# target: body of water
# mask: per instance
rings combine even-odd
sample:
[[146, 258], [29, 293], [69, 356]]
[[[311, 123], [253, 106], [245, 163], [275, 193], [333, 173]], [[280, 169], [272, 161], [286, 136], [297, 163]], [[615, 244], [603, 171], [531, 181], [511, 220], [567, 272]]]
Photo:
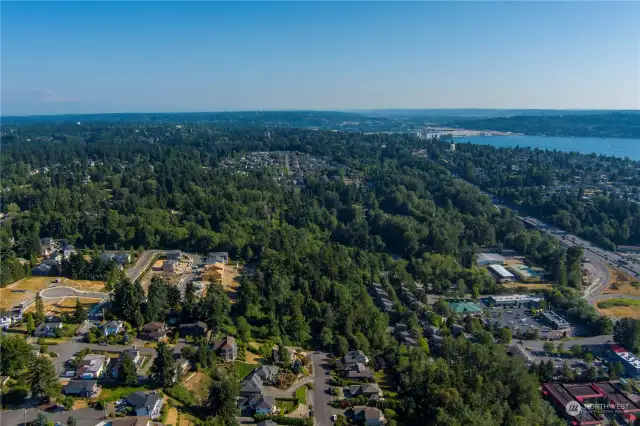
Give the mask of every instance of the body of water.
[[633, 160], [640, 161], [640, 139], [602, 138], [564, 137], [528, 136], [472, 136], [470, 137], [458, 137], [453, 139], [457, 143], [463, 143], [470, 142], [476, 144], [489, 145], [497, 147], [526, 147], [561, 151], [568, 152], [573, 151], [585, 154], [593, 153], [621, 157], [628, 157]]

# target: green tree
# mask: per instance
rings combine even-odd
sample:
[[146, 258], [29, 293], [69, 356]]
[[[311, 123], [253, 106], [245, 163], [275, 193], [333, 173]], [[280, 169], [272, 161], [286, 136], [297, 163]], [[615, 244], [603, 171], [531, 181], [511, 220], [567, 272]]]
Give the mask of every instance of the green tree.
[[88, 317], [85, 307], [81, 303], [79, 298], [77, 298], [75, 307], [74, 316], [76, 323], [83, 323]]
[[77, 424], [77, 422], [74, 416], [70, 415], [68, 419], [67, 418], [66, 426], [76, 426]]
[[9, 336], [0, 333], [0, 375], [17, 377], [29, 364], [33, 357], [32, 353], [32, 349], [25, 339], [17, 335]]
[[239, 316], [236, 320], [238, 333], [241, 340], [245, 341], [249, 341], [251, 337], [251, 328], [249, 324], [246, 319], [242, 316]]
[[128, 385], [132, 385], [138, 382], [137, 369], [132, 359], [128, 356], [124, 355], [123, 359], [119, 366], [118, 375], [118, 382], [124, 384]]
[[506, 327], [500, 329], [499, 339], [500, 343], [506, 344], [510, 343], [512, 338], [512, 334], [510, 329]]
[[640, 353], [640, 320], [629, 318], [623, 318], [614, 325], [613, 332], [613, 340], [617, 343], [633, 353]]
[[37, 325], [39, 325], [43, 323], [45, 319], [45, 313], [44, 304], [42, 298], [38, 292], [35, 297], [35, 316], [34, 318]]
[[160, 342], [156, 350], [156, 356], [154, 359], [151, 369], [151, 377], [158, 385], [164, 388], [170, 387], [176, 381], [176, 369], [174, 365], [171, 350], [165, 342]]
[[54, 367], [51, 361], [47, 358], [40, 356], [36, 357], [32, 357], [29, 366], [26, 377], [31, 389], [32, 395], [36, 397], [53, 397], [60, 393], [60, 384]]
[[543, 344], [543, 350], [547, 353], [551, 353], [555, 352], [555, 347], [553, 343], [549, 341], [545, 341]]
[[236, 400], [238, 395], [238, 388], [235, 382], [231, 377], [223, 376], [218, 380], [213, 382], [210, 392], [208, 402], [215, 415], [220, 417], [229, 424], [234, 421], [238, 413]]
[[36, 418], [32, 424], [34, 426], [48, 426], [49, 422], [48, 418], [46, 416], [43, 412], [39, 412]]
[[27, 320], [26, 324], [26, 328], [27, 334], [32, 335], [35, 330], [35, 325], [33, 315], [30, 313], [29, 312], [26, 316]]

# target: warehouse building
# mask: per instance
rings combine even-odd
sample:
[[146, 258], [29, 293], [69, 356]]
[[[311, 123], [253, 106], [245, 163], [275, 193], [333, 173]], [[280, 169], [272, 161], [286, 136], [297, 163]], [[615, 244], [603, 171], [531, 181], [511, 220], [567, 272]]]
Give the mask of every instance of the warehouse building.
[[491, 264], [487, 266], [487, 267], [494, 277], [501, 283], [506, 283], [515, 281], [515, 276], [511, 272], [507, 271], [504, 267], [500, 265]]
[[478, 266], [499, 265], [505, 265], [505, 258], [501, 255], [493, 253], [480, 253], [478, 255], [477, 262]]

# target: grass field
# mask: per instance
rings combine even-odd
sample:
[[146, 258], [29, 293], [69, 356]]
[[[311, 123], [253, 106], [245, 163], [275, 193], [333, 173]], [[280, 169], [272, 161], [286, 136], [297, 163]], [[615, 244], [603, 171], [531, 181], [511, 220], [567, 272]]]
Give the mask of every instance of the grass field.
[[611, 275], [611, 282], [604, 292], [606, 294], [624, 294], [631, 295], [640, 296], [640, 283], [636, 280], [627, 275], [620, 272], [616, 270], [609, 268]]
[[255, 364], [250, 364], [239, 361], [234, 361], [238, 374], [239, 379], [242, 380], [257, 367]]
[[396, 397], [397, 393], [393, 384], [391, 375], [381, 370], [378, 371], [374, 372], [374, 376], [375, 382], [379, 385], [381, 390], [382, 390], [385, 397], [391, 398]]
[[307, 404], [307, 397], [306, 399], [307, 393], [307, 385], [305, 385], [298, 388], [295, 393], [295, 397], [298, 401], [299, 404]]
[[[4, 288], [0, 289], [0, 308], [6, 309], [15, 306], [20, 303], [30, 301], [35, 297], [36, 293], [44, 289], [49, 288], [51, 284], [55, 282], [56, 277], [28, 277], [10, 285]], [[71, 287], [78, 290], [85, 291], [102, 291], [104, 287], [104, 282], [100, 281], [77, 280], [73, 280], [65, 278], [61, 278], [61, 282], [56, 286], [64, 286]], [[24, 290], [24, 292], [16, 292], [16, 290]]]
[[[66, 312], [70, 314], [75, 311], [76, 301], [76, 297], [67, 297], [52, 303], [46, 303], [44, 306], [46, 315], [52, 315], [59, 316]], [[99, 303], [101, 299], [95, 298], [80, 298], [80, 302], [84, 307], [87, 312], [93, 307]], [[36, 306], [32, 304], [26, 312], [34, 311]]]
[[612, 316], [616, 318], [633, 318], [640, 319], [640, 300], [624, 298], [618, 298], [614, 299], [606, 300], [597, 303], [596, 306], [597, 310], [602, 314]]

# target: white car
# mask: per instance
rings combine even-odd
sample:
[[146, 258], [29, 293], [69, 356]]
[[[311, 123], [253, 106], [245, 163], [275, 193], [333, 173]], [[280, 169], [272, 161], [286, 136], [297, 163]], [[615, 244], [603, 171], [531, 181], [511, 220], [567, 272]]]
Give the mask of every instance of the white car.
[[336, 420], [337, 422], [338, 416], [334, 414], [335, 415], [332, 415], [330, 419], [332, 419], [330, 420], [335, 422]]

